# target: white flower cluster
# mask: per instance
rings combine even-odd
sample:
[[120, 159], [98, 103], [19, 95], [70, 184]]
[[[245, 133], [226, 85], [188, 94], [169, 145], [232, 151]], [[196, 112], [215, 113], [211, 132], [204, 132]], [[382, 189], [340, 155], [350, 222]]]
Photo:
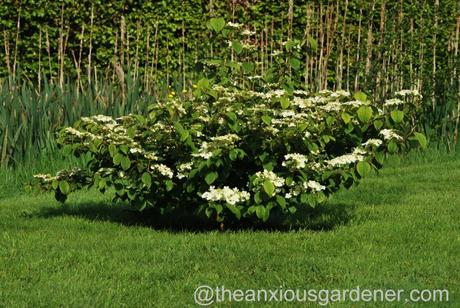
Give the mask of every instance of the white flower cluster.
[[242, 24], [230, 22], [228, 22], [227, 25], [228, 26], [232, 28], [239, 28], [243, 25]]
[[149, 160], [153, 161], [158, 160], [158, 156], [156, 156], [156, 154], [152, 152], [146, 152], [145, 154], [144, 152], [144, 157], [148, 160]]
[[409, 90], [405, 89], [407, 90], [403, 90], [396, 92], [395, 91], [395, 95], [402, 96], [402, 97], [411, 96], [417, 96], [421, 98], [422, 98], [422, 96], [419, 92], [419, 91], [415, 89], [413, 90]]
[[86, 133], [84, 133], [72, 127], [68, 127], [64, 129], [67, 134], [73, 135], [77, 137], [82, 137], [86, 136]]
[[251, 96], [269, 100], [273, 98], [278, 98], [286, 94], [286, 91], [283, 89], [276, 89], [278, 90], [273, 90], [266, 92], [262, 92], [248, 91], [247, 94], [249, 94]]
[[389, 140], [394, 139], [399, 140], [403, 140], [403, 138], [401, 136], [394, 132], [394, 130], [390, 129], [382, 129], [379, 134], [383, 136], [385, 140]]
[[93, 116], [92, 118], [97, 121], [105, 123], [115, 123], [115, 122], [113, 118], [109, 116], [103, 115], [100, 114], [100, 115]]
[[50, 183], [57, 179], [57, 177], [49, 174], [35, 174], [37, 175], [33, 175], [33, 177], [43, 182], [44, 183]]
[[263, 183], [266, 180], [270, 181], [275, 187], [279, 188], [283, 186], [284, 186], [285, 180], [281, 177], [275, 174], [274, 172], [263, 169], [265, 170], [262, 172], [260, 172], [260, 171], [255, 174], [257, 178], [259, 183]]
[[147, 152], [143, 149], [139, 147], [133, 147], [128, 151], [132, 154], [138, 154], [142, 155], [148, 160], [155, 161], [153, 160], [158, 160], [158, 158], [155, 153], [151, 152]]
[[342, 104], [338, 102], [329, 102], [328, 104], [320, 107], [322, 109], [327, 112], [339, 111], [341, 110]]
[[235, 134], [229, 134], [210, 138], [212, 142], [203, 142], [198, 152], [199, 153], [193, 153], [192, 156], [207, 159], [211, 158], [213, 155], [213, 151], [219, 149], [230, 149], [234, 148], [234, 145], [236, 141], [240, 140], [240, 137]]
[[367, 151], [361, 148], [355, 148], [352, 154], [359, 155], [366, 155], [367, 153]]
[[309, 188], [314, 191], [318, 192], [322, 191], [326, 189], [326, 187], [322, 185], [318, 182], [311, 180], [307, 181], [309, 182], [304, 182], [304, 188]]
[[370, 139], [366, 141], [367, 142], [362, 143], [362, 146], [366, 147], [371, 146], [377, 147], [381, 146], [383, 142], [381, 141], [383, 140], [377, 139]]
[[186, 177], [186, 175], [184, 173], [191, 170], [193, 166], [193, 162], [189, 162], [187, 163], [183, 163], [179, 165], [176, 167], [178, 171], [177, 176], [177, 178], [181, 179]]
[[250, 199], [250, 193], [246, 191], [241, 191], [236, 188], [232, 188], [225, 186], [222, 188], [216, 188], [213, 186], [211, 186], [208, 191], [202, 194], [201, 197], [206, 200], [216, 202], [220, 201], [224, 201], [229, 204], [234, 205], [238, 203], [244, 202]]
[[347, 154], [340, 156], [334, 158], [326, 161], [327, 164], [333, 167], [338, 167], [347, 165], [360, 161], [364, 160], [364, 156], [362, 154], [352, 153], [351, 154]]
[[405, 103], [403, 100], [396, 98], [392, 98], [394, 99], [389, 99], [385, 101], [384, 106], [396, 106], [401, 105]]
[[332, 97], [349, 97], [351, 95], [349, 91], [343, 90], [338, 90], [332, 93], [331, 94]]
[[351, 101], [350, 101], [342, 103], [342, 105], [349, 106], [353, 107], [358, 108], [363, 105], [367, 105], [367, 103], [361, 101], [355, 100]]
[[132, 148], [128, 151], [132, 154], [143, 154], [145, 152], [142, 148], [138, 147], [134, 147]]
[[170, 168], [163, 164], [155, 164], [150, 167], [151, 170], [156, 171], [162, 175], [170, 179], [172, 179], [174, 174], [172, 170]]
[[242, 31], [241, 34], [247, 36], [255, 35], [256, 33], [256, 32], [246, 29]]
[[295, 169], [304, 169], [308, 160], [307, 156], [302, 154], [296, 153], [292, 153], [284, 156], [284, 160], [282, 164], [282, 166]]
[[301, 95], [308, 96], [310, 93], [308, 91], [302, 90], [295, 90], [292, 92], [296, 95]]

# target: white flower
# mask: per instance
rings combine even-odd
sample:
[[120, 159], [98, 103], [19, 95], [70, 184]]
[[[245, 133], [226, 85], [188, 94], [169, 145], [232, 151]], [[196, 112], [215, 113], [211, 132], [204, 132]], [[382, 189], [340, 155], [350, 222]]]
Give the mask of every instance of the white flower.
[[202, 194], [201, 197], [206, 200], [216, 202], [220, 201], [224, 201], [229, 204], [234, 205], [246, 201], [250, 199], [250, 194], [246, 191], [241, 191], [236, 188], [232, 188], [225, 186], [222, 188], [216, 188], [213, 186], [211, 186], [208, 191]]
[[187, 163], [183, 163], [177, 166], [177, 170], [180, 171], [187, 171], [191, 170], [193, 166], [193, 162], [189, 162]]
[[289, 167], [291, 167], [295, 169], [304, 169], [308, 160], [307, 156], [297, 153], [291, 153], [293, 154], [288, 154], [284, 156], [285, 161], [283, 161], [282, 166]]
[[304, 188], [309, 188], [313, 190], [314, 191], [318, 192], [322, 191], [326, 189], [326, 187], [315, 181], [311, 180], [308, 180], [310, 181], [304, 183]]
[[149, 153], [145, 153], [144, 156], [147, 159], [153, 161], [157, 160], [159, 158], [154, 154], [156, 153], [152, 153], [153, 152]]
[[284, 110], [280, 112], [280, 116], [283, 117], [291, 117], [295, 116], [296, 113], [292, 110]]
[[353, 101], [344, 102], [343, 105], [355, 107], [357, 108], [363, 105], [367, 105], [366, 103], [361, 101], [355, 100]]
[[206, 159], [212, 158], [213, 154], [212, 152], [208, 152], [202, 151], [204, 152], [194, 153], [191, 155], [194, 157], [200, 157]]
[[249, 29], [246, 29], [240, 33], [243, 35], [247, 35], [248, 36], [255, 35], [256, 33], [256, 32], [248, 30]]
[[366, 147], [369, 146], [373, 146], [377, 147], [381, 146], [383, 142], [381, 141], [383, 140], [377, 139], [370, 139], [368, 140], [364, 143], [362, 143], [362, 146]]
[[395, 92], [395, 95], [401, 96], [403, 97], [411, 95], [413, 96], [417, 96], [421, 98], [422, 98], [422, 96], [419, 92], [419, 91], [415, 89], [413, 90], [409, 90], [405, 89], [407, 90], [402, 90], [398, 92]]
[[158, 164], [156, 165], [152, 165], [150, 168], [153, 170], [158, 172], [162, 175], [166, 177], [171, 179], [172, 178], [174, 174], [172, 170], [170, 168], [163, 164]]
[[395, 106], [400, 105], [405, 103], [405, 102], [397, 98], [392, 98], [394, 99], [389, 99], [385, 101], [384, 106]]
[[114, 119], [112, 117], [104, 115], [96, 115], [91, 118], [99, 122], [106, 123], [115, 123]]
[[260, 171], [255, 174], [258, 179], [261, 180], [261, 184], [262, 183], [266, 180], [270, 181], [275, 187], [281, 187], [284, 185], [285, 181], [282, 177], [277, 176], [274, 172], [263, 169], [265, 170], [262, 172], [260, 172]]
[[367, 153], [367, 151], [363, 149], [359, 148], [355, 148], [353, 152], [353, 154], [358, 155], [366, 155]]
[[296, 95], [302, 95], [306, 96], [309, 95], [309, 92], [304, 90], [295, 90], [292, 92]]
[[332, 96], [337, 96], [348, 97], [350, 96], [350, 92], [348, 91], [342, 90], [338, 90], [331, 95]]
[[144, 150], [140, 148], [136, 147], [133, 148], [132, 147], [129, 151], [131, 152], [129, 153], [135, 154], [140, 153], [140, 154], [144, 153]]
[[336, 111], [340, 111], [341, 107], [341, 104], [338, 102], [329, 102], [327, 105], [319, 107], [322, 109], [327, 112]]
[[79, 130], [75, 129], [72, 127], [67, 127], [66, 129], [65, 127], [65, 132], [69, 134], [74, 135], [78, 137], [80, 137], [84, 136], [84, 133], [80, 132]]
[[228, 22], [227, 25], [228, 26], [232, 28], [239, 28], [243, 25], [242, 24], [230, 22]]
[[362, 161], [365, 157], [363, 155], [357, 154], [351, 153], [353, 154], [347, 154], [340, 156], [334, 158], [326, 161], [327, 164], [334, 167], [348, 165], [354, 163], [358, 161]]
[[389, 140], [394, 139], [399, 140], [403, 140], [403, 138], [401, 136], [394, 132], [394, 130], [390, 129], [382, 129], [379, 134], [383, 136], [385, 140]]

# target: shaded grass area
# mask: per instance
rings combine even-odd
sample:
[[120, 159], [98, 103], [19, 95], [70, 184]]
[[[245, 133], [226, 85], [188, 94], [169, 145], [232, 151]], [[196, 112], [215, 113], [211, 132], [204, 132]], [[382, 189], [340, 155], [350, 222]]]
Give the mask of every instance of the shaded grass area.
[[[413, 154], [399, 164], [390, 164], [377, 175], [371, 176], [351, 190], [338, 193], [325, 206], [300, 213], [296, 218], [309, 221], [292, 230], [277, 229], [272, 226], [252, 230], [245, 228], [223, 232], [215, 231], [214, 227], [186, 217], [170, 217], [164, 220], [139, 214], [126, 208], [110, 206], [109, 196], [102, 196], [94, 192], [80, 193], [71, 196], [67, 205], [61, 206], [49, 195], [34, 196], [21, 194], [0, 199], [0, 306], [167, 306], [176, 307], [193, 306], [193, 292], [198, 285], [223, 286], [229, 289], [267, 288], [336, 289], [360, 288], [429, 289], [449, 289], [451, 306], [460, 303], [460, 272], [458, 268], [460, 249], [460, 189], [460, 156], [456, 154], [443, 154], [433, 151], [424, 154]], [[358, 303], [346, 303], [342, 306], [357, 307]], [[430, 303], [426, 306], [440, 307], [442, 303]], [[387, 306], [399, 306], [395, 302]]]

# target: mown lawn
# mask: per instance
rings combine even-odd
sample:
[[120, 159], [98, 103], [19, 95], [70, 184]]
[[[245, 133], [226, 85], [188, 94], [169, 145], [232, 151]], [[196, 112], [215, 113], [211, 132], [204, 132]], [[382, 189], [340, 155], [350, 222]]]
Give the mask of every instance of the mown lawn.
[[[136, 213], [107, 205], [107, 198], [94, 193], [81, 193], [70, 197], [69, 203], [63, 207], [53, 200], [52, 195], [18, 195], [0, 198], [0, 306], [10, 307], [31, 306], [78, 306], [181, 307], [194, 305], [193, 295], [195, 288], [201, 285], [224, 286], [229, 289], [275, 289], [281, 286], [285, 289], [347, 289], [358, 287], [372, 289], [448, 289], [450, 293], [450, 306], [460, 306], [460, 188], [460, 155], [437, 155], [432, 153], [404, 160], [400, 166], [386, 166], [379, 175], [372, 176], [350, 191], [339, 192], [327, 205], [308, 214], [311, 222], [302, 228], [293, 230], [237, 230], [222, 232], [205, 229], [189, 231], [178, 226], [161, 227], [147, 219], [140, 219]], [[426, 307], [440, 307], [442, 303], [427, 303]], [[403, 303], [388, 303], [387, 306], [399, 306]], [[360, 306], [350, 302], [342, 306]]]

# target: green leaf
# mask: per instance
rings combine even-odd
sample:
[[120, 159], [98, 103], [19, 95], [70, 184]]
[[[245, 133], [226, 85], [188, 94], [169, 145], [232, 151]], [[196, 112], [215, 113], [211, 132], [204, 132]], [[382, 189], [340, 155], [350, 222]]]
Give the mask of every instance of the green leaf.
[[277, 203], [279, 204], [282, 209], [285, 209], [286, 207], [286, 202], [285, 198], [279, 195], [277, 195], [276, 198]]
[[209, 207], [205, 209], [205, 214], [208, 218], [212, 218], [211, 217], [213, 213], [213, 209]]
[[358, 109], [357, 113], [358, 117], [361, 122], [366, 123], [369, 121], [372, 116], [373, 112], [372, 108], [368, 106], [362, 106]]
[[375, 153], [375, 158], [378, 163], [382, 165], [383, 165], [383, 164], [385, 160], [385, 156], [384, 152], [383, 152], [380, 151]]
[[218, 173], [216, 172], [211, 172], [206, 175], [205, 180], [208, 185], [211, 185], [218, 177]]
[[227, 112], [226, 114], [229, 120], [233, 121], [231, 122], [236, 122], [237, 118], [237, 115], [233, 112]]
[[318, 48], [318, 43], [314, 38], [310, 37], [308, 39], [309, 44], [311, 49], [316, 52]]
[[397, 152], [398, 148], [398, 145], [393, 141], [391, 141], [389, 142], [387, 147], [389, 152], [392, 153], [393, 153]]
[[404, 116], [404, 112], [399, 110], [395, 110], [391, 111], [390, 115], [392, 119], [395, 123], [399, 123], [403, 121]]
[[359, 91], [355, 93], [354, 96], [355, 99], [362, 102], [366, 102], [367, 98], [367, 95], [364, 93], [360, 91]]
[[414, 133], [414, 138], [419, 142], [420, 146], [424, 149], [426, 149], [428, 145], [428, 142], [424, 134], [417, 132]]
[[275, 191], [275, 187], [274, 185], [271, 181], [267, 180], [266, 179], [263, 185], [264, 190], [270, 197], [273, 196], [273, 195]]
[[51, 185], [52, 189], [56, 190], [59, 186], [59, 182], [57, 180], [53, 180]]
[[68, 182], [64, 180], [59, 182], [59, 190], [60, 190], [62, 194], [67, 195], [70, 193], [70, 186]]
[[242, 219], [241, 218], [241, 213], [240, 209], [236, 206], [235, 205], [227, 204], [227, 208], [233, 213], [238, 220]]
[[262, 205], [258, 205], [256, 209], [256, 215], [258, 218], [264, 220], [262, 221], [267, 221], [269, 217], [269, 210]]
[[356, 168], [358, 172], [361, 177], [365, 177], [365, 176], [369, 175], [372, 169], [371, 165], [368, 162], [364, 161], [359, 161], [357, 164]]
[[127, 133], [130, 138], [134, 138], [136, 134], [136, 128], [134, 127], [129, 127], [127, 131]]
[[213, 30], [217, 33], [221, 32], [225, 25], [225, 21], [224, 18], [220, 17], [216, 18], [211, 18], [210, 23], [211, 26]]
[[229, 154], [229, 158], [233, 161], [237, 159], [238, 155], [238, 151], [234, 149], [233, 149], [231, 150], [230, 150]]
[[291, 58], [289, 61], [292, 68], [296, 69], [294, 70], [299, 70], [301, 65], [301, 61], [299, 59], [295, 58]]
[[123, 156], [122, 160], [121, 161], [121, 168], [122, 166], [123, 170], [125, 170], [129, 169], [131, 167], [131, 163], [130, 159], [126, 156]]
[[281, 106], [283, 109], [287, 109], [290, 105], [290, 102], [288, 97], [281, 97], [280, 102]]
[[121, 162], [124, 156], [125, 155], [120, 154], [122, 153], [118, 153], [113, 157], [113, 161], [114, 165], [119, 165]]
[[382, 128], [383, 124], [384, 123], [380, 120], [377, 120], [374, 122], [374, 126], [376, 130], [380, 130]]
[[245, 73], [251, 73], [254, 69], [255, 66], [254, 63], [250, 62], [246, 62], [242, 64], [243, 69]]
[[255, 200], [256, 204], [260, 204], [262, 201], [262, 199], [260, 195], [260, 192], [257, 192], [254, 196], [254, 202]]
[[238, 55], [242, 52], [243, 48], [243, 47], [242, 43], [238, 40], [233, 40], [232, 43], [232, 47]]
[[271, 123], [271, 119], [272, 120], [270, 116], [266, 115], [263, 115], [261, 118], [264, 123], [268, 125], [272, 124]]
[[286, 43], [285, 48], [286, 46], [286, 50], [288, 50], [288, 51], [292, 49], [296, 44], [295, 41], [291, 40], [288, 40]]
[[172, 180], [169, 180], [165, 181], [166, 192], [167, 191], [171, 191], [173, 188], [173, 184]]
[[146, 172], [144, 172], [141, 177], [142, 182], [149, 188], [151, 187], [152, 181], [150, 174]]
[[346, 125], [347, 124], [351, 121], [351, 115], [349, 115], [349, 114], [345, 112], [341, 114], [341, 117]]
[[270, 162], [263, 164], [263, 168], [268, 171], [273, 171], [273, 162]]
[[204, 78], [200, 79], [197, 83], [197, 88], [200, 89], [209, 89], [210, 87], [210, 82], [207, 78]]
[[112, 157], [117, 154], [117, 148], [114, 144], [110, 144], [108, 147], [109, 152]]

